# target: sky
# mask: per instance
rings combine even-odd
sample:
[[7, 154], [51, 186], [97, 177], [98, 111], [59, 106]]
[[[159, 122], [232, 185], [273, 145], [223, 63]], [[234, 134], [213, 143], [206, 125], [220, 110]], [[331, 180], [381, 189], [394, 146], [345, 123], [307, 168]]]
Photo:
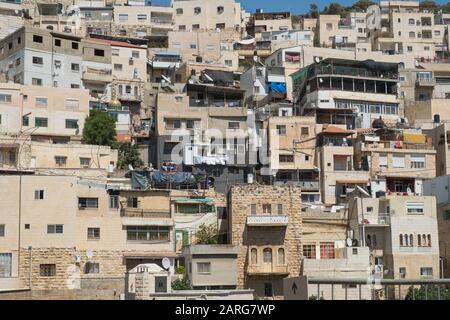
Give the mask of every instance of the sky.
[[[256, 8], [262, 8], [265, 12], [276, 11], [289, 11], [294, 14], [305, 13], [309, 11], [309, 5], [312, 3], [316, 3], [321, 11], [324, 6], [332, 2], [337, 2], [342, 5], [347, 6], [353, 4], [358, 0], [318, 0], [314, 1], [306, 0], [237, 0], [247, 11], [254, 12]], [[169, 3], [169, 0], [152, 0], [153, 5], [164, 4]], [[450, 0], [435, 0], [435, 2], [440, 4], [450, 2]], [[378, 2], [378, 0], [371, 0], [374, 2]]]

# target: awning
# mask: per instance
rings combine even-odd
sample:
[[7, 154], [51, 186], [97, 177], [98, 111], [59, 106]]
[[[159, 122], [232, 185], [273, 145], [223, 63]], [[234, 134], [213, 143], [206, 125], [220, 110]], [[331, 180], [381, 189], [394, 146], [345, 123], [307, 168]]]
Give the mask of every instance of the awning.
[[249, 45], [255, 43], [255, 39], [253, 38], [249, 39], [246, 39], [238, 41], [238, 44], [245, 45]]
[[174, 226], [174, 221], [171, 219], [151, 218], [138, 218], [132, 217], [134, 218], [122, 218], [122, 225], [127, 226], [165, 226], [170, 227]]
[[132, 259], [151, 258], [162, 258], [166, 257], [171, 258], [169, 257], [175, 258], [179, 255], [174, 252], [124, 252], [123, 255], [124, 258]]
[[174, 202], [177, 203], [196, 203], [211, 204], [213, 201], [214, 200], [210, 198], [198, 199], [194, 199], [186, 198], [184, 199], [175, 199]]

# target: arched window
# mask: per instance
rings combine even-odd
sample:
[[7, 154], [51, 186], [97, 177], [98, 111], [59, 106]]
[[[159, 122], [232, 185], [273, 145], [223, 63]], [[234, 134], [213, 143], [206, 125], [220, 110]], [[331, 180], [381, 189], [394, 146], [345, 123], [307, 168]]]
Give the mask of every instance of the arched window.
[[405, 246], [409, 246], [409, 238], [407, 234], [404, 235]]
[[414, 234], [410, 234], [409, 237], [409, 244], [412, 248], [413, 244], [413, 240], [414, 242], [413, 235]]
[[217, 9], [217, 14], [222, 14], [224, 11], [224, 7], [222, 6], [218, 6]]
[[256, 265], [258, 263], [257, 254], [257, 250], [256, 248], [252, 248], [251, 251], [251, 263], [252, 265]]
[[194, 13], [197, 15], [201, 13], [201, 8], [199, 7], [195, 7], [194, 9]]
[[421, 238], [420, 234], [416, 236], [418, 237], [417, 238], [418, 246], [422, 246], [421, 242]]
[[423, 246], [427, 246], [427, 239], [425, 234], [423, 234], [422, 237], [422, 242]]
[[401, 234], [400, 233], [399, 238], [400, 246], [403, 246], [403, 235]]
[[285, 263], [285, 253], [284, 248], [279, 248], [278, 251], [278, 264], [280, 265], [284, 265]]
[[371, 235], [369, 234], [368, 233], [366, 241], [366, 245], [370, 247], [371, 245]]
[[411, 31], [410, 33], [409, 31], [409, 38], [415, 38], [415, 32]]
[[183, 13], [183, 9], [181, 8], [177, 8], [176, 11], [177, 16], [178, 15], [182, 15]]
[[431, 236], [429, 233], [427, 237], [428, 239], [428, 246], [431, 247]]
[[263, 252], [263, 261], [267, 263], [271, 263], [272, 261], [272, 249], [270, 248], [265, 248]]

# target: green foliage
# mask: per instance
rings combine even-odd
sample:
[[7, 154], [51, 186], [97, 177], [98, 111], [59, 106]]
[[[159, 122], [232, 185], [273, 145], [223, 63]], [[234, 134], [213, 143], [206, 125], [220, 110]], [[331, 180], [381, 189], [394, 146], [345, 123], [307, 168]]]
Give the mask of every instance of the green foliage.
[[116, 139], [115, 121], [105, 112], [98, 110], [91, 110], [90, 115], [86, 118], [83, 131], [83, 139], [85, 143], [89, 144], [110, 146], [114, 146]]
[[320, 13], [322, 14], [339, 15], [343, 18], [347, 15], [349, 11], [350, 11], [348, 7], [344, 7], [340, 4], [335, 2], [331, 3], [329, 5], [324, 7], [324, 10]]
[[132, 165], [134, 169], [140, 167], [144, 164], [140, 157], [138, 147], [137, 145], [134, 145], [130, 142], [119, 142], [114, 145], [118, 150], [118, 164], [117, 164], [119, 169], [124, 169], [128, 168], [128, 165]]
[[311, 5], [310, 3], [310, 7], [309, 16], [312, 18], [318, 18], [319, 14], [318, 7], [316, 4], [312, 3]]
[[178, 268], [177, 266], [176, 273], [177, 274], [184, 274], [185, 272], [185, 267], [183, 266], [179, 266]]
[[172, 290], [192, 290], [192, 287], [189, 280], [186, 278], [178, 278], [171, 283]]
[[312, 295], [307, 299], [310, 300], [321, 300], [325, 300], [323, 296], [322, 296], [318, 299], [317, 298], [317, 296], [316, 295]]
[[214, 225], [209, 225], [203, 224], [199, 226], [199, 230], [195, 233], [196, 243], [199, 244], [203, 244], [207, 245], [212, 244], [218, 244], [218, 234], [217, 227]]
[[[450, 285], [429, 285], [426, 287], [421, 285], [420, 288], [416, 288], [410, 287], [405, 297], [405, 300], [436, 300], [440, 299], [441, 300], [450, 300]], [[414, 299], [413, 298], [413, 289], [414, 291]], [[439, 291], [440, 288], [440, 293]]]
[[376, 4], [376, 3], [369, 0], [359, 0], [350, 7], [352, 11], [365, 12], [369, 6]]
[[421, 10], [425, 10], [424, 9], [431, 11], [430, 12], [436, 13], [440, 8], [440, 6], [435, 2], [430, 0], [426, 0], [421, 2], [420, 2], [419, 6]]

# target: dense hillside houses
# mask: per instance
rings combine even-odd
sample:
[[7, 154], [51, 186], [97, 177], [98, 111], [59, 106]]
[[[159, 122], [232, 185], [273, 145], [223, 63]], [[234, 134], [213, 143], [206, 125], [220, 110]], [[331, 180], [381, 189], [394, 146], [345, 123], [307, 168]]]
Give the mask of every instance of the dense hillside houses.
[[[416, 293], [411, 286], [444, 284], [450, 274], [448, 189], [450, 170], [450, 81], [449, 6], [435, 6], [417, 1], [360, 1], [349, 7], [333, 5], [320, 10], [312, 5], [309, 13], [250, 11], [239, 0], [176, 0], [156, 5], [144, 0], [41, 1], [0, 1], [0, 191], [0, 299], [171, 299], [290, 299], [285, 284], [294, 279], [304, 279], [301, 290], [311, 299], [405, 299]], [[366, 277], [379, 278], [381, 287], [366, 286]]]

